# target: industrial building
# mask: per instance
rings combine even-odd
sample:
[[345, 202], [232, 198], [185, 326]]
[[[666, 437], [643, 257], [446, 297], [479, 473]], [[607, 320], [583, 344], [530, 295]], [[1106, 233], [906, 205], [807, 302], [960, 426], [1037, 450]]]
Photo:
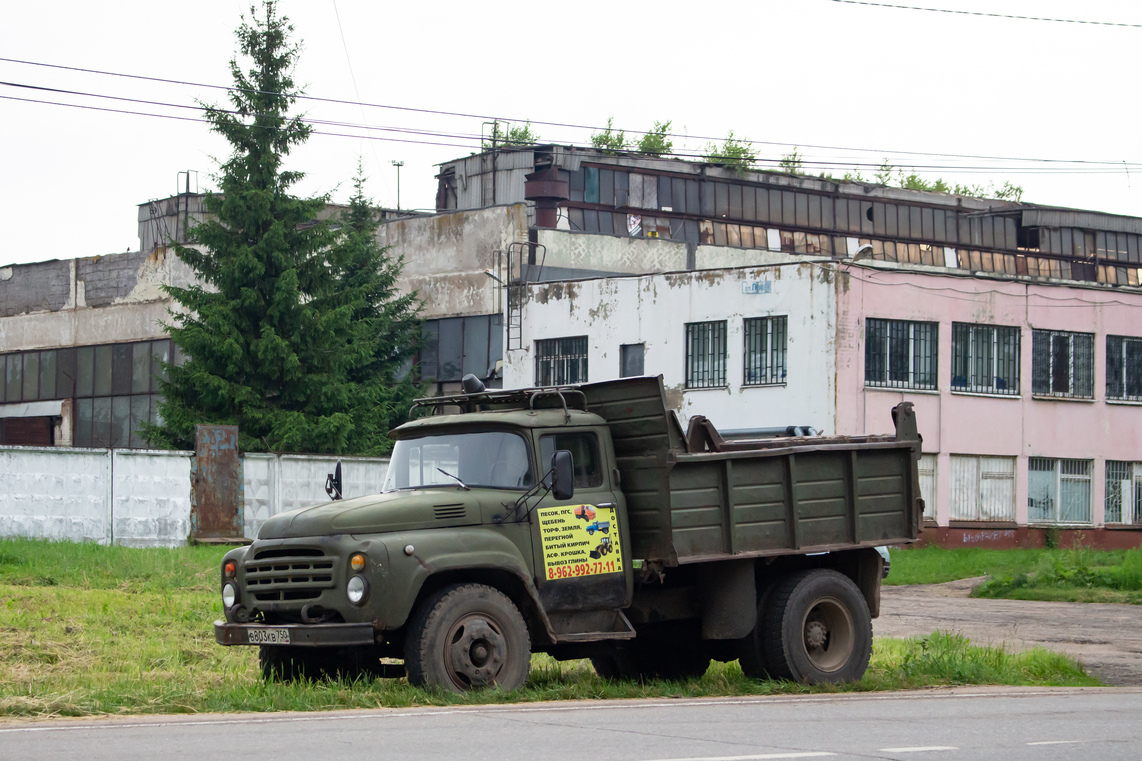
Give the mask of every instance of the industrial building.
[[[915, 403], [924, 439], [923, 488], [932, 535], [947, 543], [1015, 544], [1042, 540], [1043, 529], [1078, 530], [1102, 545], [1137, 545], [1142, 537], [1142, 296], [1140, 285], [1142, 219], [1137, 218], [620, 153], [541, 145], [484, 152], [440, 165], [436, 214], [385, 218], [378, 237], [406, 262], [401, 287], [425, 299], [426, 341], [418, 366], [439, 392], [453, 392], [467, 371], [503, 387], [594, 381], [636, 374], [663, 374], [670, 404], [682, 418], [704, 414], [727, 435], [750, 436], [791, 425], [842, 435], [890, 431], [889, 409], [903, 399]], [[0, 268], [0, 443], [136, 447], [135, 424], [155, 414], [154, 358], [171, 356], [161, 325], [169, 305], [158, 286], [189, 283], [190, 274], [167, 247], [202, 212], [198, 196], [176, 197], [140, 206], [139, 252]]]

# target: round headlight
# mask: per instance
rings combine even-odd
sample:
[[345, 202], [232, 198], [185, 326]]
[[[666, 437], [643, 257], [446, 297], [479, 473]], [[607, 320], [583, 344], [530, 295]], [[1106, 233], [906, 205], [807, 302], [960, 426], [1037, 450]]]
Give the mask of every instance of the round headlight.
[[235, 604], [237, 597], [237, 588], [232, 584], [226, 584], [222, 590], [222, 596], [225, 609], [231, 607]]
[[346, 587], [347, 596], [350, 602], [354, 604], [360, 604], [364, 599], [367, 592], [367, 584], [364, 578], [360, 576], [353, 576], [348, 581]]

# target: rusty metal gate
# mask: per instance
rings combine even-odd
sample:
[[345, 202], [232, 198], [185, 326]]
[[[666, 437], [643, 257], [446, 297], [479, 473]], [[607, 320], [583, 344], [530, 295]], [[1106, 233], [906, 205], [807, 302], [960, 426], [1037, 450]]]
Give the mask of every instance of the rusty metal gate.
[[243, 536], [242, 492], [242, 472], [238, 448], [238, 426], [208, 425], [196, 425], [195, 455], [191, 464], [192, 501], [191, 508], [191, 538], [198, 540], [237, 539]]

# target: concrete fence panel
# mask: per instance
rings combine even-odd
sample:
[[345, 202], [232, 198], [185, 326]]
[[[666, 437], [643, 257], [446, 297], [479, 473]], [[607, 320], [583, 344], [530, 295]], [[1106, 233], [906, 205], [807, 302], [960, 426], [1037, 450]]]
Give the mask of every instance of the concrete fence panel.
[[115, 450], [113, 464], [112, 512], [114, 531], [113, 535], [114, 543], [129, 546], [154, 546], [171, 547], [185, 544], [190, 533], [191, 488], [190, 473], [192, 452], [178, 451]]
[[245, 536], [255, 538], [265, 520], [278, 513], [330, 501], [325, 489], [326, 476], [333, 471], [339, 458], [342, 462], [343, 484], [343, 498], [349, 498], [378, 493], [386, 476], [389, 460], [385, 458], [338, 457], [314, 455], [282, 455], [248, 454], [244, 456], [243, 479], [243, 496]]
[[[144, 547], [172, 547], [186, 544], [190, 533], [191, 485], [190, 478], [192, 451], [118, 450], [70, 448], [0, 447], [0, 536], [82, 541]], [[338, 458], [312, 455], [247, 454], [243, 458], [243, 536], [253, 539], [267, 518], [287, 510], [330, 501], [324, 487], [327, 474], [333, 471]], [[344, 457], [342, 461], [345, 499], [379, 492], [387, 472], [388, 458]]]
[[16, 447], [2, 447], [0, 451], [0, 536], [9, 536], [109, 543], [111, 539], [111, 458], [108, 450]]

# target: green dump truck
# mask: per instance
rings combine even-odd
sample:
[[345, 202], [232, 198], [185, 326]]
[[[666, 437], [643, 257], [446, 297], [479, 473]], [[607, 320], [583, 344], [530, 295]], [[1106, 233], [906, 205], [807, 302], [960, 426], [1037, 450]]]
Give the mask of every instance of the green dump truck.
[[724, 440], [709, 421], [695, 416], [686, 431], [666, 405], [661, 377], [643, 377], [557, 388], [490, 390], [419, 400], [410, 421], [391, 432], [396, 441], [382, 493], [295, 510], [266, 520], [252, 545], [230, 551], [222, 561], [221, 586], [226, 620], [214, 623], [217, 643], [258, 646], [265, 677], [286, 679], [324, 673], [406, 675], [412, 684], [460, 691], [489, 685], [511, 690], [526, 682], [532, 652], [546, 652], [558, 659], [590, 658], [601, 676], [617, 678], [683, 678], [703, 674], [711, 660], [735, 660], [748, 675], [814, 683], [858, 680], [867, 668], [884, 564], [877, 547], [916, 540], [923, 509], [916, 475], [921, 442], [910, 403], [894, 408], [895, 435]]

